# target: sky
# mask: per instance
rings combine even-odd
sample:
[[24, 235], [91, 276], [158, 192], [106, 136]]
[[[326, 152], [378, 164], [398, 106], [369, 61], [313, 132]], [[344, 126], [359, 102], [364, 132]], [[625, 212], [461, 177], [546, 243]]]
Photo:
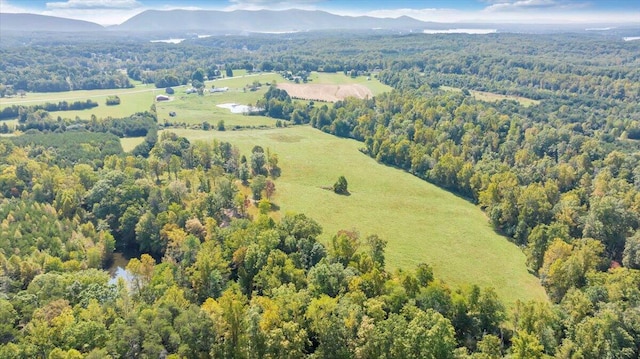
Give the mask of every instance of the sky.
[[337, 14], [354, 16], [365, 15], [380, 17], [396, 17], [406, 15], [424, 21], [447, 22], [514, 23], [536, 23], [555, 24], [578, 23], [640, 23], [640, 0], [394, 0], [171, 0], [0, 0], [0, 12], [9, 13], [24, 12], [86, 20], [105, 25], [120, 24], [136, 14], [149, 9], [167, 10], [174, 9], [198, 9], [230, 11], [235, 10], [256, 10], [263, 9], [280, 10], [294, 8], [312, 10], [323, 10]]

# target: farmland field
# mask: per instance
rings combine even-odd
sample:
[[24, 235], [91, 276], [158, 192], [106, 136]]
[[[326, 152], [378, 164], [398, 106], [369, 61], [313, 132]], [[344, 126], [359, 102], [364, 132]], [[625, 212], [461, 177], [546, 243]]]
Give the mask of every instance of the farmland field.
[[[210, 93], [200, 96], [193, 94], [187, 94], [183, 91], [177, 91], [172, 101], [156, 103], [158, 118], [161, 123], [167, 120], [173, 122], [184, 123], [188, 125], [199, 124], [206, 121], [213, 125], [223, 119], [227, 128], [242, 127], [275, 127], [275, 120], [260, 116], [246, 116], [239, 114], [233, 114], [227, 109], [218, 107], [218, 105], [233, 103], [243, 105], [252, 105], [262, 98], [268, 89], [267, 83], [275, 83], [287, 89], [302, 85], [297, 85], [289, 82], [279, 75], [274, 73], [261, 73], [259, 74], [243, 75], [206, 82], [206, 87], [228, 88], [226, 92]], [[325, 85], [330, 86], [337, 85], [348, 88], [354, 84], [363, 93], [375, 95], [391, 89], [376, 80], [368, 80], [364, 77], [352, 78], [341, 74], [312, 73], [309, 78], [311, 86]], [[262, 85], [255, 91], [247, 90], [255, 81]], [[176, 112], [176, 117], [172, 118], [168, 117], [170, 112]]]
[[[278, 154], [283, 175], [276, 181], [276, 194], [273, 200], [280, 208], [280, 213], [304, 213], [317, 220], [325, 228], [321, 238], [326, 243], [339, 229], [354, 229], [359, 231], [362, 238], [375, 233], [388, 241], [386, 255], [388, 269], [411, 269], [423, 261], [433, 266], [436, 276], [455, 286], [462, 286], [474, 283], [495, 288], [498, 294], [510, 307], [517, 300], [537, 299], [546, 301], [546, 294], [537, 279], [527, 271], [524, 254], [519, 248], [494, 232], [482, 211], [468, 202], [403, 171], [382, 165], [357, 150], [363, 145], [356, 141], [338, 138], [306, 126], [279, 129], [213, 132], [190, 130], [171, 130], [192, 140], [222, 140], [231, 142], [247, 154], [254, 145], [260, 145]], [[350, 196], [340, 196], [321, 187], [333, 185], [340, 174], [348, 179]]]
[[391, 87], [381, 83], [381, 82], [374, 78], [369, 78], [365, 76], [361, 76], [353, 78], [340, 73], [323, 73], [313, 72], [309, 77], [310, 83], [321, 84], [331, 84], [335, 85], [358, 84], [367, 87], [372, 93], [375, 96], [385, 92], [391, 91]]
[[299, 99], [303, 99], [317, 101], [334, 102], [345, 99], [347, 97], [355, 97], [360, 99], [371, 98], [373, 95], [371, 91], [365, 86], [358, 84], [345, 84], [341, 85], [323, 84], [302, 84], [278, 83], [278, 88], [285, 90], [292, 97]]
[[[234, 77], [218, 79], [205, 82], [206, 89], [227, 87], [229, 91], [216, 93], [207, 93], [203, 96], [185, 93], [188, 86], [176, 86], [172, 101], [156, 103], [155, 96], [164, 93], [164, 89], [158, 89], [152, 84], [137, 84], [135, 88], [123, 89], [89, 90], [43, 93], [27, 93], [25, 97], [0, 98], [0, 110], [11, 105], [23, 105], [27, 106], [49, 102], [94, 100], [99, 106], [91, 109], [74, 111], [61, 111], [50, 113], [53, 117], [89, 119], [93, 115], [99, 118], [114, 117], [125, 117], [134, 113], [149, 110], [155, 102], [160, 123], [166, 121], [182, 123], [189, 125], [200, 124], [207, 120], [212, 126], [222, 119], [227, 127], [250, 127], [273, 126], [276, 122], [263, 116], [249, 117], [231, 113], [226, 109], [217, 107], [218, 104], [235, 103], [246, 105], [254, 104], [263, 97], [268, 88], [265, 83], [287, 83], [283, 77], [275, 73], [248, 74], [243, 70], [234, 70]], [[373, 96], [392, 89], [374, 79], [368, 80], [364, 77], [351, 78], [342, 74], [312, 73], [309, 78], [313, 84], [340, 85], [347, 88], [355, 84], [364, 93], [368, 90]], [[105, 106], [106, 97], [115, 95], [119, 96], [122, 104], [115, 106]], [[252, 92], [246, 88], [256, 82], [264, 85]], [[176, 112], [176, 118], [169, 117], [169, 112]]]
[[[152, 85], [142, 85], [136, 88], [124, 89], [96, 90], [87, 90], [49, 93], [29, 93], [23, 98], [0, 98], [0, 110], [8, 106], [15, 105], [21, 105], [28, 106], [50, 102], [56, 103], [62, 101], [72, 102], [77, 101], [84, 101], [90, 99], [98, 103], [99, 106], [91, 109], [74, 111], [59, 111], [50, 113], [52, 117], [72, 118], [79, 117], [82, 119], [89, 119], [93, 113], [97, 118], [112, 117], [125, 117], [137, 112], [148, 110], [154, 102], [155, 94], [165, 93], [163, 89], [157, 89]], [[121, 101], [121, 105], [111, 106], [105, 106], [106, 97], [116, 95], [120, 97]]]

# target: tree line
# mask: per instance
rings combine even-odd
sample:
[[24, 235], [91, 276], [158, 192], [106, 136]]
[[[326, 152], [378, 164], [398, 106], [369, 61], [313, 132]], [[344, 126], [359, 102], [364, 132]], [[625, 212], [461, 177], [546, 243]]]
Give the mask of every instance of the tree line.
[[47, 103], [28, 106], [16, 105], [7, 106], [0, 111], [0, 120], [18, 118], [19, 122], [27, 122], [27, 116], [30, 112], [34, 112], [41, 110], [48, 112], [65, 111], [70, 111], [90, 109], [99, 106], [97, 102], [88, 99], [85, 101], [75, 101], [70, 103], [66, 101], [61, 101], [57, 103], [53, 103], [47, 102]]

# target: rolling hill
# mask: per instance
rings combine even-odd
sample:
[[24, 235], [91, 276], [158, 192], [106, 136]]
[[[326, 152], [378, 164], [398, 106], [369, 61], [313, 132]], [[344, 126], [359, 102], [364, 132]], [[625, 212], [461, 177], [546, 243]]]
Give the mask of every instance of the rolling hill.
[[0, 31], [12, 31], [51, 32], [77, 32], [100, 31], [105, 31], [104, 27], [98, 24], [86, 21], [57, 17], [23, 13], [0, 13]]
[[[333, 136], [307, 126], [298, 126], [289, 128], [237, 131], [210, 131], [175, 129], [168, 130], [186, 137], [191, 141], [206, 140], [227, 141], [240, 148], [241, 153], [248, 153], [254, 145], [259, 145], [278, 154], [282, 175], [275, 181], [276, 189], [273, 201], [279, 208], [279, 214], [304, 213], [319, 222], [324, 230], [320, 240], [327, 244], [333, 234], [342, 229], [358, 231], [363, 239], [370, 234], [376, 234], [388, 241], [386, 253], [387, 270], [412, 270], [418, 263], [425, 262], [432, 266], [436, 276], [455, 288], [476, 284], [482, 287], [493, 287], [501, 299], [511, 308], [517, 300], [547, 300], [545, 292], [536, 277], [528, 272], [523, 252], [517, 246], [495, 232], [491, 227], [486, 216], [478, 207], [450, 193], [401, 170], [382, 165], [359, 151], [363, 143]], [[341, 196], [322, 188], [332, 185], [340, 175], [346, 176], [351, 196]]]

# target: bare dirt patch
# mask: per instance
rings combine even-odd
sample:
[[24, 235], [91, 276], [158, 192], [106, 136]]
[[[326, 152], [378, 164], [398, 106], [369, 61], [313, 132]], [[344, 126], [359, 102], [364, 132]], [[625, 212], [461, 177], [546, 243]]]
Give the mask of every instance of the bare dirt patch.
[[302, 84], [280, 83], [276, 86], [286, 91], [293, 98], [318, 101], [337, 102], [335, 101], [343, 100], [348, 97], [355, 97], [360, 99], [371, 98], [373, 97], [371, 90], [364, 86], [359, 84], [343, 84], [339, 85], [329, 84]]

